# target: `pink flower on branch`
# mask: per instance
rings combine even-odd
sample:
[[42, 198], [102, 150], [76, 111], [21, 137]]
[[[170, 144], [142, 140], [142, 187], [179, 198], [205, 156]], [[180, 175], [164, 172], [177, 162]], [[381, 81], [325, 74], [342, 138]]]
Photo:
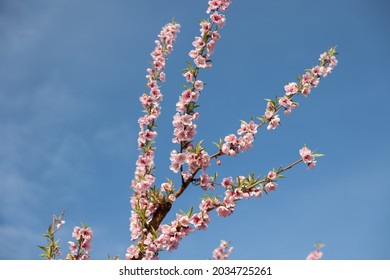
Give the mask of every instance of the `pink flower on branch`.
[[321, 260], [323, 257], [323, 252], [320, 250], [326, 245], [319, 243], [318, 243], [314, 245], [316, 248], [317, 249], [313, 251], [309, 253], [309, 254], [306, 258], [306, 260]]
[[286, 92], [287, 97], [288, 96], [293, 95], [298, 92], [298, 87], [297, 83], [293, 82], [292, 82], [288, 84], [284, 87], [284, 88]]
[[219, 28], [222, 28], [224, 25], [226, 21], [226, 19], [224, 15], [223, 14], [219, 14], [216, 10], [211, 16], [210, 14], [210, 17], [212, 21], [213, 22], [217, 24]]
[[[140, 99], [142, 105], [145, 109], [146, 115], [140, 118], [139, 148], [142, 152], [138, 160], [134, 179], [132, 185], [136, 193], [132, 200], [132, 210], [131, 226], [135, 233], [131, 238], [138, 243], [133, 247], [129, 247], [127, 258], [134, 259], [157, 259], [159, 251], [176, 249], [183, 238], [196, 229], [205, 230], [210, 222], [209, 212], [215, 209], [219, 216], [226, 217], [233, 213], [238, 201], [252, 197], [261, 197], [263, 193], [269, 193], [276, 190], [278, 186], [277, 179], [282, 177], [281, 173], [304, 161], [310, 168], [315, 165], [314, 154], [303, 151], [300, 159], [286, 167], [271, 171], [261, 179], [251, 175], [247, 177], [239, 176], [236, 180], [225, 178], [220, 185], [216, 181], [217, 175], [211, 176], [206, 173], [214, 157], [220, 165], [220, 157], [225, 154], [233, 156], [252, 148], [256, 135], [261, 127], [267, 123], [267, 130], [276, 129], [280, 124], [279, 110], [284, 108], [285, 114], [290, 114], [297, 105], [293, 98], [299, 94], [308, 95], [313, 87], [317, 86], [321, 78], [329, 74], [338, 61], [334, 58], [335, 48], [320, 56], [320, 65], [309, 70], [298, 81], [286, 84], [284, 96], [278, 97], [274, 100], [268, 100], [266, 112], [258, 124], [253, 120], [248, 122], [242, 121], [241, 126], [237, 131], [237, 135], [231, 133], [217, 144], [219, 151], [210, 156], [203, 147], [201, 142], [194, 144], [199, 114], [196, 110], [201, 92], [204, 88], [204, 84], [198, 77], [202, 68], [211, 68], [211, 56], [215, 50], [216, 43], [220, 38], [219, 30], [227, 22], [224, 13], [230, 4], [229, 0], [209, 1], [209, 19], [200, 22], [200, 36], [195, 37], [193, 44], [194, 49], [188, 53], [192, 60], [183, 72], [187, 84], [176, 105], [176, 113], [172, 122], [174, 129], [172, 142], [181, 146], [171, 152], [171, 171], [180, 174], [181, 182], [176, 190], [170, 182], [164, 183], [159, 191], [154, 186], [154, 151], [153, 142], [158, 134], [154, 130], [156, 121], [161, 111], [159, 104], [163, 97], [157, 83], [165, 79], [165, 74], [162, 74], [165, 67], [164, 51], [170, 52], [175, 36], [169, 36], [165, 39], [156, 42], [156, 48], [152, 54], [154, 60], [152, 68], [148, 69], [148, 81], [149, 93], [145, 92]], [[200, 212], [178, 215], [176, 219], [169, 224], [161, 224], [171, 207], [191, 183], [200, 186], [203, 190], [214, 189], [215, 184], [224, 186], [224, 197], [210, 197], [203, 200], [199, 207]]]
[[221, 240], [220, 246], [216, 248], [213, 252], [213, 259], [216, 260], [227, 260], [231, 253], [232, 253], [233, 247], [231, 247], [229, 246], [230, 242], [226, 242], [228, 241]]
[[92, 240], [93, 234], [93, 232], [90, 227], [86, 226], [81, 227], [77, 226], [75, 226], [72, 235], [77, 241], [77, 243], [70, 241], [68, 242], [70, 251], [67, 256], [66, 259], [73, 260], [85, 260], [89, 259], [89, 251], [91, 250], [91, 246], [90, 244]]
[[323, 253], [321, 251], [315, 250], [316, 251], [312, 251], [306, 258], [306, 260], [321, 260], [323, 256]]
[[[145, 227], [159, 206], [149, 198], [153, 197], [156, 200], [165, 200], [163, 194], [157, 195], [152, 189], [155, 181], [155, 177], [153, 173], [154, 167], [154, 155], [155, 147], [153, 147], [153, 142], [158, 133], [154, 130], [156, 122], [161, 110], [160, 106], [163, 96], [160, 90], [158, 82], [165, 82], [165, 74], [164, 72], [166, 59], [173, 49], [177, 34], [180, 30], [180, 25], [174, 22], [164, 26], [158, 36], [160, 39], [155, 41], [156, 46], [151, 55], [153, 59], [152, 64], [153, 68], [148, 68], [146, 77], [147, 79], [147, 85], [149, 92], [145, 91], [141, 96], [140, 101], [144, 109], [145, 115], [139, 119], [140, 130], [138, 140], [138, 146], [140, 154], [136, 163], [136, 169], [134, 178], [131, 185], [134, 190], [134, 194], [131, 200], [131, 205], [133, 209], [130, 221], [131, 240], [134, 241], [142, 237], [148, 231]], [[129, 247], [128, 251], [127, 258], [138, 258], [139, 254], [136, 247]], [[174, 195], [168, 194], [170, 201], [175, 199]]]
[[324, 155], [322, 154], [313, 154], [313, 153], [306, 145], [301, 149], [300, 148], [299, 153], [303, 161], [303, 162], [307, 164], [308, 169], [311, 169], [315, 167], [317, 162], [315, 161], [315, 157], [319, 157]]
[[[335, 56], [337, 54], [335, 48], [331, 48], [327, 51], [320, 55], [320, 64], [311, 68], [303, 76], [298, 79], [298, 83], [294, 82], [291, 82], [284, 86], [285, 95], [281, 97], [277, 97], [275, 100], [267, 99], [267, 103], [266, 110], [263, 116], [257, 118], [262, 122], [256, 124], [251, 121], [252, 123], [253, 130], [248, 132], [254, 136], [259, 128], [266, 124], [268, 130], [275, 130], [280, 124], [281, 120], [278, 114], [278, 111], [283, 108], [286, 115], [291, 114], [292, 110], [298, 106], [298, 103], [294, 102], [292, 98], [297, 95], [302, 94], [307, 97], [310, 93], [312, 88], [317, 87], [322, 77], [326, 77], [338, 63], [338, 62]], [[231, 141], [226, 141], [228, 139], [232, 139], [232, 134], [219, 146], [220, 150], [218, 156], [223, 154], [231, 156], [235, 156], [240, 152], [248, 150], [252, 145], [252, 140], [247, 148], [248, 149], [241, 149]], [[241, 128], [237, 132], [239, 135], [246, 132], [246, 128], [243, 129], [241, 124]], [[314, 161], [309, 164], [311, 168], [315, 166], [315, 162]]]

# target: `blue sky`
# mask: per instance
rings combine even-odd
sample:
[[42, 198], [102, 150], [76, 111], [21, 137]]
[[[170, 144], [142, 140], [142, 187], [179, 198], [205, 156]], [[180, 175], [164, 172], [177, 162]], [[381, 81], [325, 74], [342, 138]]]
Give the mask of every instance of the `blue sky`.
[[[202, 72], [200, 78], [207, 83], [200, 100], [197, 141], [203, 139], [207, 150], [214, 151], [213, 142], [238, 129], [240, 121], [264, 114], [265, 98], [283, 94], [283, 86], [317, 63], [319, 54], [337, 44], [339, 64], [330, 76], [323, 80], [308, 98], [299, 98], [300, 107], [290, 116], [282, 118], [282, 125], [275, 131], [261, 130], [251, 151], [234, 158], [225, 158], [218, 171], [221, 177], [266, 173], [271, 169], [298, 159], [298, 150], [305, 144], [327, 155], [318, 160], [318, 167], [308, 172], [303, 164], [286, 173], [287, 178], [280, 181], [278, 191], [260, 199], [240, 202], [234, 214], [228, 218], [220, 218], [213, 214], [209, 230], [196, 232], [182, 242], [177, 251], [161, 254], [161, 259], [208, 259], [221, 239], [230, 240], [234, 249], [231, 259], [304, 259], [316, 242], [326, 243], [324, 259], [390, 259], [390, 220], [389, 147], [388, 82], [390, 58], [389, 1], [383, 0], [308, 1], [269, 0], [265, 1], [234, 0], [227, 14], [227, 22], [213, 58], [213, 69]], [[52, 213], [66, 212], [66, 224], [58, 235], [64, 248], [71, 239], [72, 227], [82, 222], [92, 226], [94, 233], [92, 259], [105, 259], [108, 254], [123, 257], [129, 244], [130, 188], [137, 155], [136, 143], [141, 107], [137, 99], [144, 89], [146, 71], [156, 36], [162, 26], [174, 17], [183, 27], [167, 64], [167, 81], [163, 86], [164, 100], [162, 104], [163, 114], [159, 121], [156, 158], [158, 185], [167, 177], [176, 179], [169, 169], [169, 152], [176, 147], [172, 142], [172, 117], [184, 80], [181, 74], [194, 37], [199, 34], [198, 20], [206, 17], [207, 1], [126, 1], [122, 0], [110, 1], [22, 1], [2, 0], [0, 6], [0, 259], [39, 259], [39, 249], [35, 246], [45, 242], [41, 236], [50, 222]], [[174, 212], [199, 203], [200, 191], [193, 187], [177, 201]]]

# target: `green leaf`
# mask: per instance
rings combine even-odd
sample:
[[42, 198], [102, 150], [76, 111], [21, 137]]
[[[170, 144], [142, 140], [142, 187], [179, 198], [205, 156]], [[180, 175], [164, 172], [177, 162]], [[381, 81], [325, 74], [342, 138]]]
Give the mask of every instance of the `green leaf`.
[[219, 142], [220, 143], [213, 142], [213, 144], [217, 146], [218, 149], [221, 149], [223, 144], [223, 141], [220, 137]]
[[192, 216], [193, 210], [193, 206], [192, 206], [187, 214], [186, 213], [187, 217], [191, 218], [190, 217]]
[[260, 120], [262, 123], [264, 121], [263, 118], [259, 117], [256, 117], [256, 119]]
[[314, 157], [320, 157], [325, 156], [325, 154], [313, 154]]
[[202, 146], [201, 146], [203, 142], [203, 140], [202, 140], [198, 142], [195, 148], [195, 153], [199, 155], [203, 150]]
[[49, 249], [43, 246], [38, 245], [38, 247], [46, 253], [47, 253], [48, 250]]

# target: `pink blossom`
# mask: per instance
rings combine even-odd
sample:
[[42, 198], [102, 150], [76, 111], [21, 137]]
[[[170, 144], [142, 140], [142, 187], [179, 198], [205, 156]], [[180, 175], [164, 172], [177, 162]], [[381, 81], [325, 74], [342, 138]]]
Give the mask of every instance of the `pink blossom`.
[[84, 240], [88, 240], [89, 242], [91, 240], [93, 236], [93, 232], [90, 227], [85, 227], [87, 228], [82, 228], [80, 232], [82, 237], [83, 237]]
[[268, 101], [266, 109], [265, 116], [267, 119], [271, 119], [274, 115], [276, 110], [276, 108], [274, 104], [272, 102]]
[[162, 183], [161, 186], [161, 191], [164, 192], [168, 193], [169, 192], [173, 190], [173, 188], [172, 184], [168, 183]]
[[188, 216], [177, 215], [177, 219], [182, 227], [188, 227], [190, 223], [190, 220]]
[[157, 71], [161, 71], [165, 69], [165, 59], [162, 57], [157, 57], [156, 60], [153, 61], [153, 65], [154, 67]]
[[[133, 211], [132, 210], [132, 215], [130, 219], [130, 227], [131, 237], [131, 241], [133, 241], [140, 237], [142, 233], [142, 226], [140, 218], [140, 216]], [[135, 207], [132, 208], [135, 209]]]
[[165, 82], [166, 78], [166, 76], [164, 72], [161, 72], [159, 75], [159, 79], [161, 82]]
[[75, 242], [71, 241], [68, 242], [69, 246], [69, 251], [70, 249], [71, 253], [76, 253], [77, 251], [77, 244], [76, 246]]
[[196, 129], [197, 125], [195, 124], [188, 126], [179, 126], [174, 129], [174, 134], [176, 137], [172, 139], [173, 144], [174, 143], [187, 142], [193, 141], [192, 140], [196, 133]]
[[275, 180], [277, 175], [276, 172], [272, 171], [270, 171], [267, 176], [269, 178], [267, 179], [274, 180]]
[[86, 240], [84, 240], [81, 245], [80, 247], [83, 249], [85, 254], [88, 254], [88, 252], [92, 247], [90, 246], [90, 242], [89, 242]]
[[168, 199], [172, 202], [174, 202], [176, 200], [176, 196], [172, 194], [170, 195], [169, 195]]
[[88, 252], [84, 252], [86, 253], [84, 254], [80, 257], [80, 260], [88, 260], [89, 259], [89, 255]]
[[181, 175], [185, 181], [186, 180], [191, 179], [193, 177], [192, 173], [191, 173], [187, 171], [183, 171], [182, 170]]
[[201, 175], [200, 176], [200, 186], [201, 186], [203, 190], [207, 190], [207, 187], [210, 183], [210, 176], [208, 174], [204, 173]]
[[203, 89], [203, 82], [201, 80], [197, 80], [196, 82], [195, 80], [194, 86], [197, 91], [202, 91]]
[[307, 84], [303, 85], [301, 93], [306, 97], [310, 94], [311, 90], [311, 86]]
[[316, 251], [312, 251], [307, 257], [306, 260], [321, 260], [323, 256], [323, 253], [321, 251], [317, 250], [314, 250]]
[[72, 236], [73, 237], [78, 240], [81, 238], [81, 228], [79, 226], [75, 226], [73, 231]]
[[194, 61], [197, 67], [202, 68], [206, 68], [207, 66], [206, 61], [206, 57], [205, 59], [202, 55], [198, 55], [195, 59]]
[[137, 259], [139, 256], [140, 252], [139, 248], [133, 245], [132, 245], [127, 249], [126, 260]]
[[288, 84], [284, 87], [284, 88], [286, 92], [286, 95], [289, 96], [294, 94], [298, 92], [298, 87], [297, 83], [293, 82], [292, 82]]
[[189, 71], [185, 72], [183, 75], [186, 79], [187, 82], [191, 82], [192, 81], [194, 77], [192, 73]]
[[233, 181], [232, 177], [227, 177], [229, 178], [224, 178], [222, 181], [222, 186], [228, 189], [229, 188], [230, 188], [234, 185], [234, 181]]
[[311, 161], [313, 162], [309, 162], [307, 165], [308, 169], [311, 169], [315, 167], [316, 165], [316, 161]]
[[205, 47], [205, 43], [201, 37], [195, 37], [195, 39], [192, 44], [198, 52], [204, 47]]
[[280, 123], [280, 117], [279, 119], [278, 115], [274, 115], [276, 116], [273, 116], [269, 123], [267, 127], [268, 130], [272, 130], [270, 129], [274, 130]]
[[179, 153], [175, 150], [171, 151], [171, 158], [170, 156], [171, 164], [170, 168], [173, 172], [177, 173], [180, 169], [180, 168], [185, 161], [186, 159], [186, 155], [183, 153]]
[[214, 206], [214, 201], [209, 198], [207, 199], [203, 199], [200, 205], [199, 204], [199, 209], [205, 212], [209, 211], [208, 210], [213, 208]]
[[210, 15], [211, 20], [218, 25], [219, 28], [222, 28], [224, 25], [226, 21], [226, 19], [224, 15], [223, 14], [219, 14], [216, 10], [212, 15]]
[[211, 13], [209, 12], [212, 11], [216, 10], [220, 7], [221, 1], [219, 0], [212, 0], [208, 2], [209, 6], [207, 10], [207, 13]]
[[252, 133], [246, 133], [244, 136], [238, 139], [238, 143], [240, 152], [244, 152], [250, 150], [252, 148], [252, 144], [254, 141], [254, 137]]
[[194, 59], [198, 56], [199, 52], [200, 51], [195, 50], [192, 50], [189, 52], [189, 56], [193, 59]]
[[284, 107], [287, 108], [291, 106], [292, 105], [292, 101], [288, 98], [290, 97], [284, 96], [283, 97], [279, 99], [279, 104]]
[[236, 156], [239, 152], [238, 146], [231, 143], [224, 143], [222, 146], [221, 150], [223, 154], [225, 154], [229, 156]]
[[208, 33], [211, 29], [211, 23], [204, 20], [203, 21], [202, 20], [200, 24], [201, 28], [200, 31], [202, 35], [202, 36], [206, 33]]
[[278, 186], [279, 185], [275, 182], [270, 182], [265, 185], [265, 189], [267, 192], [271, 192], [275, 191]]
[[231, 0], [221, 0], [220, 7], [220, 9], [224, 12], [226, 12], [231, 3]]
[[216, 41], [212, 40], [210, 40], [207, 44], [207, 51], [209, 54], [209, 55], [213, 54], [215, 49]]
[[190, 221], [191, 225], [192, 223], [196, 229], [201, 230], [205, 230], [208, 226], [208, 224], [210, 221], [209, 215], [205, 212], [200, 212], [202, 213], [196, 213], [191, 217]]
[[145, 109], [149, 108], [153, 102], [153, 101], [152, 97], [149, 96], [145, 93], [143, 93], [139, 99], [142, 105]]
[[219, 206], [216, 210], [218, 214], [218, 216], [225, 217], [230, 216], [232, 212], [231, 210], [223, 206]]
[[253, 197], [258, 198], [262, 196], [262, 192], [260, 188], [253, 188], [252, 190], [251, 188], [250, 195], [251, 196], [255, 196]]
[[243, 133], [247, 133], [256, 134], [257, 132], [257, 126], [252, 119], [249, 123], [243, 122], [242, 123], [240, 129], [236, 132], [240, 135], [245, 134]]
[[233, 197], [234, 195], [234, 200], [239, 200], [243, 198], [244, 197], [244, 193], [241, 188], [236, 188], [235, 190], [234, 188]]
[[224, 140], [225, 140], [226, 143], [234, 143], [237, 139], [236, 135], [232, 134], [231, 134], [227, 136], [226, 136]]
[[181, 116], [180, 119], [182, 124], [188, 126], [192, 125], [192, 115], [186, 114], [185, 114]]
[[312, 73], [315, 75], [321, 76], [325, 73], [326, 69], [325, 67], [321, 66], [316, 66], [312, 68]]
[[227, 189], [225, 192], [225, 196], [223, 202], [227, 208], [234, 208], [236, 205], [235, 199], [236, 200], [235, 194], [231, 189]]
[[216, 43], [219, 39], [220, 41], [221, 36], [218, 31], [213, 31], [211, 34], [212, 41], [213, 39]]
[[303, 148], [299, 150], [299, 153], [303, 161], [304, 162], [306, 163], [309, 169], [311, 169], [315, 167], [316, 165], [316, 163], [314, 155], [313, 156], [312, 151], [305, 146]]
[[213, 251], [213, 259], [218, 260], [227, 260], [230, 255], [233, 249], [233, 247], [229, 247], [229, 242], [227, 242], [223, 240], [221, 240], [220, 246]]

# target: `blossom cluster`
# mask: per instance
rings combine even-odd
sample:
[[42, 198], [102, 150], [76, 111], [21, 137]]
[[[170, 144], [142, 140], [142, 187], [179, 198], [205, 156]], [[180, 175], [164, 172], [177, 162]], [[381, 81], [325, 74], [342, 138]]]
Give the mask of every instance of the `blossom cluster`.
[[234, 134], [230, 134], [224, 138], [224, 142], [221, 146], [221, 153], [231, 156], [234, 156], [241, 152], [249, 150], [252, 146], [257, 129], [266, 124], [267, 124], [267, 130], [275, 130], [280, 124], [281, 120], [278, 114], [279, 110], [283, 108], [284, 110], [284, 114], [288, 115], [299, 105], [292, 98], [297, 95], [301, 94], [307, 97], [313, 88], [317, 87], [322, 77], [327, 77], [338, 63], [335, 55], [337, 54], [335, 48], [330, 48], [328, 51], [321, 54], [319, 59], [320, 63], [308, 70], [298, 79], [298, 83], [294, 82], [290, 82], [284, 86], [284, 95], [275, 99], [277, 100], [265, 99], [268, 101], [264, 115], [258, 118], [261, 122], [257, 124], [251, 120], [250, 123], [242, 122], [241, 127], [236, 133], [241, 136], [239, 138]]
[[[236, 180], [231, 177], [223, 178], [219, 184], [213, 179], [209, 178], [211, 184], [217, 184], [224, 188], [225, 195], [221, 200], [219, 196], [211, 197], [207, 197], [201, 201], [199, 208], [200, 212], [192, 213], [192, 208], [189, 213], [182, 215], [177, 214], [176, 219], [171, 223], [160, 226], [157, 235], [149, 234], [146, 240], [143, 244], [147, 249], [142, 259], [157, 259], [158, 252], [165, 249], [169, 251], [177, 248], [182, 239], [195, 230], [206, 230], [210, 221], [210, 217], [209, 212], [215, 210], [219, 216], [224, 217], [230, 216], [234, 211], [238, 201], [244, 199], [249, 199], [251, 196], [257, 198], [262, 196], [263, 192], [268, 193], [275, 191], [278, 188], [277, 179], [285, 177], [281, 173], [289, 169], [304, 160], [300, 159], [287, 167], [269, 171], [267, 175], [262, 178], [256, 177], [252, 174], [248, 176], [238, 176]], [[223, 243], [220, 248], [213, 252], [216, 259], [221, 259], [225, 256], [226, 257], [230, 254], [231, 250], [223, 251], [223, 247], [227, 244]], [[140, 251], [136, 246], [133, 245], [129, 248], [127, 258], [129, 259], [139, 257]], [[161, 188], [166, 192], [171, 190], [172, 186], [168, 183], [164, 183]]]
[[219, 246], [214, 250], [212, 255], [214, 260], [227, 260], [231, 253], [232, 253], [233, 247], [229, 246], [229, 242], [222, 240]]
[[[150, 220], [158, 206], [155, 201], [151, 201], [151, 189], [155, 182], [155, 177], [153, 173], [154, 167], [154, 157], [155, 149], [153, 142], [158, 133], [154, 129], [156, 125], [156, 121], [160, 114], [161, 110], [160, 103], [164, 97], [157, 82], [165, 82], [165, 64], [167, 57], [172, 51], [178, 32], [180, 32], [180, 25], [174, 22], [164, 25], [158, 37], [160, 39], [155, 41], [156, 46], [150, 56], [153, 58], [152, 67], [147, 69], [147, 84], [148, 92], [144, 92], [139, 99], [144, 109], [145, 115], [138, 119], [140, 130], [138, 137], [138, 149], [141, 151], [136, 164], [135, 176], [132, 182], [131, 186], [134, 190], [134, 194], [131, 199], [132, 211], [130, 221], [131, 240], [133, 241], [145, 235], [145, 230], [146, 222]], [[134, 249], [129, 248], [128, 255]], [[159, 197], [155, 197], [155, 199], [161, 199], [162, 193]]]
[[210, 13], [209, 20], [203, 20], [200, 24], [201, 28], [200, 30], [201, 34], [199, 37], [195, 37], [195, 39], [192, 44], [196, 48], [190, 51], [189, 56], [193, 59], [196, 66], [200, 68], [209, 68], [212, 66], [210, 62], [210, 58], [214, 51], [216, 43], [220, 39], [220, 35], [217, 29], [213, 27], [216, 25], [218, 28], [222, 28], [226, 22], [226, 16], [219, 11], [226, 12], [228, 8], [231, 3], [231, 0], [213, 0], [208, 2], [209, 6], [206, 13]]
[[[290, 82], [284, 86], [285, 93], [282, 97], [278, 98], [277, 102], [269, 100], [267, 106], [265, 114], [265, 119], [269, 121], [268, 130], [276, 128], [280, 123], [280, 118], [276, 113], [280, 108], [284, 108], [284, 114], [287, 115], [291, 114], [292, 110], [298, 106], [298, 103], [294, 102], [292, 98], [296, 95], [301, 94], [307, 97], [311, 93], [312, 89], [317, 87], [322, 77], [327, 77], [338, 63], [338, 62], [335, 56], [336, 52], [335, 48], [328, 49], [328, 52], [321, 53], [319, 60], [320, 61], [319, 65], [315, 66], [308, 70], [298, 79], [298, 83], [294, 82]], [[279, 106], [275, 106], [278, 102]]]
[[321, 260], [323, 256], [323, 253], [321, 251], [317, 250], [313, 251], [306, 257], [306, 260]]
[[70, 241], [68, 242], [70, 251], [68, 254], [66, 259], [73, 260], [88, 260], [89, 258], [89, 252], [91, 248], [90, 244], [92, 240], [93, 234], [93, 232], [90, 227], [86, 226], [81, 227], [77, 226], [75, 226], [72, 235], [77, 241], [77, 243]]
[[146, 76], [149, 93], [144, 92], [140, 97], [140, 101], [146, 113], [145, 115], [139, 118], [138, 122], [140, 127], [140, 131], [138, 135], [138, 148], [143, 151], [140, 155], [136, 163], [135, 179], [132, 183], [132, 187], [139, 193], [144, 194], [148, 191], [154, 182], [154, 177], [151, 173], [154, 167], [154, 149], [152, 146], [153, 141], [157, 135], [157, 132], [153, 130], [156, 121], [160, 114], [161, 109], [159, 104], [163, 97], [158, 84], [158, 81], [163, 82], [165, 81], [165, 61], [173, 49], [173, 45], [180, 30], [180, 25], [176, 23], [170, 23], [163, 27], [159, 35], [159, 40], [154, 41], [156, 45], [154, 50], [151, 54], [153, 61], [152, 63], [153, 67], [147, 69], [148, 75]]
[[279, 174], [285, 171], [281, 169], [276, 172], [273, 170], [261, 179], [260, 177], [256, 177], [252, 174], [249, 176], [238, 176], [234, 181], [232, 177], [223, 178], [220, 184], [224, 190], [224, 196], [221, 200], [219, 197], [208, 197], [202, 200], [199, 208], [203, 214], [216, 209], [218, 216], [225, 217], [230, 216], [234, 211], [238, 201], [244, 199], [248, 199], [251, 197], [258, 198], [262, 196], [263, 192], [267, 193], [275, 191], [278, 186], [276, 179], [284, 177]]
[[160, 226], [156, 234], [148, 233], [142, 244], [143, 252], [140, 251], [140, 246], [132, 245], [127, 249], [126, 259], [130, 260], [133, 259], [156, 260], [160, 251], [166, 250], [171, 251], [178, 248], [180, 241], [196, 229], [201, 230], [206, 229], [210, 220], [208, 213], [197, 213], [193, 214], [189, 213], [185, 215], [177, 214], [176, 219], [169, 224], [165, 224]]
[[[196, 36], [192, 44], [194, 48], [189, 52], [189, 56], [193, 59], [195, 66], [188, 62], [189, 66], [183, 71], [187, 84], [176, 105], [176, 113], [173, 119], [174, 133], [173, 143], [179, 143], [181, 152], [174, 150], [171, 153], [171, 170], [177, 173], [185, 162], [189, 167], [189, 171], [185, 171], [183, 175], [188, 177], [194, 170], [194, 155], [187, 155], [191, 152], [187, 148], [192, 148], [192, 142], [195, 135], [197, 126], [195, 122], [199, 117], [199, 113], [194, 110], [198, 107], [197, 102], [200, 94], [204, 86], [204, 82], [198, 79], [199, 70], [202, 68], [211, 68], [211, 55], [214, 53], [216, 44], [220, 39], [219, 29], [223, 27], [226, 22], [226, 16], [220, 12], [226, 12], [231, 2], [230, 0], [214, 0], [209, 2], [209, 6], [207, 11], [210, 15], [208, 20], [202, 20], [200, 23], [200, 36]], [[197, 168], [206, 169], [207, 161], [203, 164], [197, 166]], [[203, 178], [208, 177], [204, 173]], [[199, 162], [199, 158], [195, 160]]]
[[158, 253], [163, 250], [171, 251], [177, 248], [182, 238], [183, 238], [193, 231], [193, 228], [190, 227], [190, 221], [188, 217], [189, 216], [177, 215], [177, 217], [171, 224], [167, 224], [160, 227], [158, 233], [155, 235], [149, 232], [146, 238], [143, 242], [143, 246], [144, 252], [141, 252], [139, 246], [132, 245], [127, 249], [126, 259], [139, 259], [141, 254], [143, 255], [142, 259], [151, 260], [158, 259]]
[[248, 124], [243, 120], [239, 130], [237, 131], [238, 137], [234, 134], [227, 135], [224, 139], [224, 143], [221, 148], [222, 153], [230, 156], [234, 156], [241, 152], [250, 150], [255, 139], [255, 135], [257, 132], [257, 126], [252, 119]]
[[307, 164], [308, 169], [311, 169], [315, 167], [316, 165], [315, 156], [321, 156], [317, 154], [313, 154], [311, 150], [306, 147], [308, 146], [304, 146], [303, 148], [299, 150], [300, 155], [303, 161], [303, 162]]

